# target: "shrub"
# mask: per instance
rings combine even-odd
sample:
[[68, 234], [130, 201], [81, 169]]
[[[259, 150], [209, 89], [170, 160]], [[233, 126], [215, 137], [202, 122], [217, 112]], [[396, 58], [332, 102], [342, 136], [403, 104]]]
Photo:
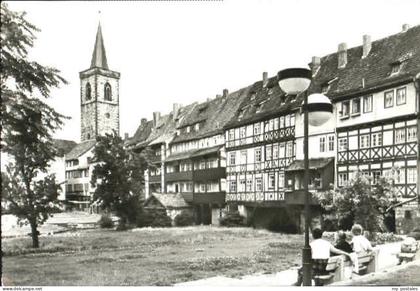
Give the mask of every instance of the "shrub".
[[175, 217], [174, 222], [176, 226], [190, 226], [194, 224], [194, 218], [193, 214], [189, 211], [185, 211], [185, 210], [183, 211]]
[[219, 220], [221, 226], [232, 227], [241, 226], [246, 226], [245, 217], [239, 214], [239, 212], [228, 212], [226, 215]]
[[105, 214], [106, 215], [102, 215], [98, 223], [99, 223], [100, 227], [103, 228], [110, 228], [114, 227], [114, 223], [111, 218], [110, 216]]
[[142, 227], [169, 227], [172, 225], [172, 221], [170, 217], [167, 215], [165, 210], [163, 209], [144, 209], [142, 212], [137, 215], [137, 226]]

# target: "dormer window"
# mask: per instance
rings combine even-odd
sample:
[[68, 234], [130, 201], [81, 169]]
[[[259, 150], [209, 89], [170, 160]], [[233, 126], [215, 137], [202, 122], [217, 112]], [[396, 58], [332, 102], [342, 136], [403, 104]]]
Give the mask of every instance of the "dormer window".
[[259, 113], [261, 111], [262, 107], [262, 103], [258, 103], [257, 105], [256, 103], [256, 113]]
[[269, 88], [268, 91], [268, 95], [271, 95], [273, 92], [273, 88]]
[[391, 75], [399, 73], [399, 72], [401, 68], [402, 63], [400, 62], [394, 62], [396, 63], [392, 63], [391, 66]]
[[255, 100], [256, 96], [256, 94], [254, 93], [252, 93], [250, 99], [251, 101]]
[[327, 93], [330, 87], [330, 84], [329, 83], [325, 83], [321, 85], [321, 92], [323, 93]]
[[189, 133], [190, 133], [191, 129], [191, 127], [189, 126], [186, 127], [186, 132]]
[[238, 118], [242, 118], [244, 115], [245, 109], [240, 109], [239, 113]]
[[195, 125], [195, 131], [198, 131], [200, 129], [200, 125], [201, 124], [197, 123]]

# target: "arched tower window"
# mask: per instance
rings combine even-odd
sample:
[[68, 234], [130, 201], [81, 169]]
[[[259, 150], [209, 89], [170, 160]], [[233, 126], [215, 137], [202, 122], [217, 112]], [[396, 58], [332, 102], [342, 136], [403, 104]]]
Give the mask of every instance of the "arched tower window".
[[106, 83], [104, 89], [104, 99], [108, 101], [112, 101], [112, 92], [111, 85], [108, 83]]
[[87, 83], [86, 86], [86, 100], [90, 100], [91, 98], [91, 87], [90, 83]]

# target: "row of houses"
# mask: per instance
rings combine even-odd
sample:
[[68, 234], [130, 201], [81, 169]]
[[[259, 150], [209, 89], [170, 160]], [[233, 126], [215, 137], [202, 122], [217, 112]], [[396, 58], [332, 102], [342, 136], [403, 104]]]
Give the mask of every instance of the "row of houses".
[[[186, 202], [194, 212], [197, 223], [216, 224], [226, 208], [237, 209], [245, 216], [252, 216], [256, 224], [265, 225], [279, 214], [302, 228], [304, 195], [303, 188], [303, 123], [301, 111], [302, 96], [287, 96], [280, 88], [276, 76], [270, 77], [263, 72], [262, 79], [246, 87], [231, 93], [225, 89], [222, 94], [201, 103], [197, 102], [186, 106], [174, 104], [171, 112], [165, 115], [155, 111], [151, 120], [142, 119], [136, 133], [126, 141], [127, 148], [138, 153], [150, 148], [153, 155], [153, 166], [145, 172], [146, 199], [156, 193], [171, 195]], [[337, 52], [321, 57], [313, 57], [310, 66], [313, 78], [309, 93], [322, 92], [333, 102], [333, 117], [322, 127], [309, 126], [310, 191], [325, 191], [333, 185], [338, 188], [348, 182], [358, 170], [372, 178], [372, 184], [380, 176], [394, 175], [396, 188], [401, 198], [401, 204], [395, 211], [397, 232], [404, 233], [420, 222], [420, 211], [418, 202], [419, 192], [419, 134], [420, 40], [420, 25], [410, 28], [405, 24], [401, 32], [372, 42], [370, 36], [364, 35], [362, 45], [348, 49], [345, 43], [339, 44]], [[316, 202], [312, 200], [312, 213], [318, 218], [320, 209]]]

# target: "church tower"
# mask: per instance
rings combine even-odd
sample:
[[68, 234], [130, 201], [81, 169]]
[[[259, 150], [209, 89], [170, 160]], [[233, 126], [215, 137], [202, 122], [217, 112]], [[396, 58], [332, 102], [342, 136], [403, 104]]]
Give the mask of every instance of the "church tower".
[[115, 131], [119, 136], [119, 85], [120, 73], [109, 69], [108, 67], [103, 38], [100, 24], [99, 23], [90, 68], [79, 73], [80, 80], [81, 104], [81, 142], [93, 140], [98, 136]]

